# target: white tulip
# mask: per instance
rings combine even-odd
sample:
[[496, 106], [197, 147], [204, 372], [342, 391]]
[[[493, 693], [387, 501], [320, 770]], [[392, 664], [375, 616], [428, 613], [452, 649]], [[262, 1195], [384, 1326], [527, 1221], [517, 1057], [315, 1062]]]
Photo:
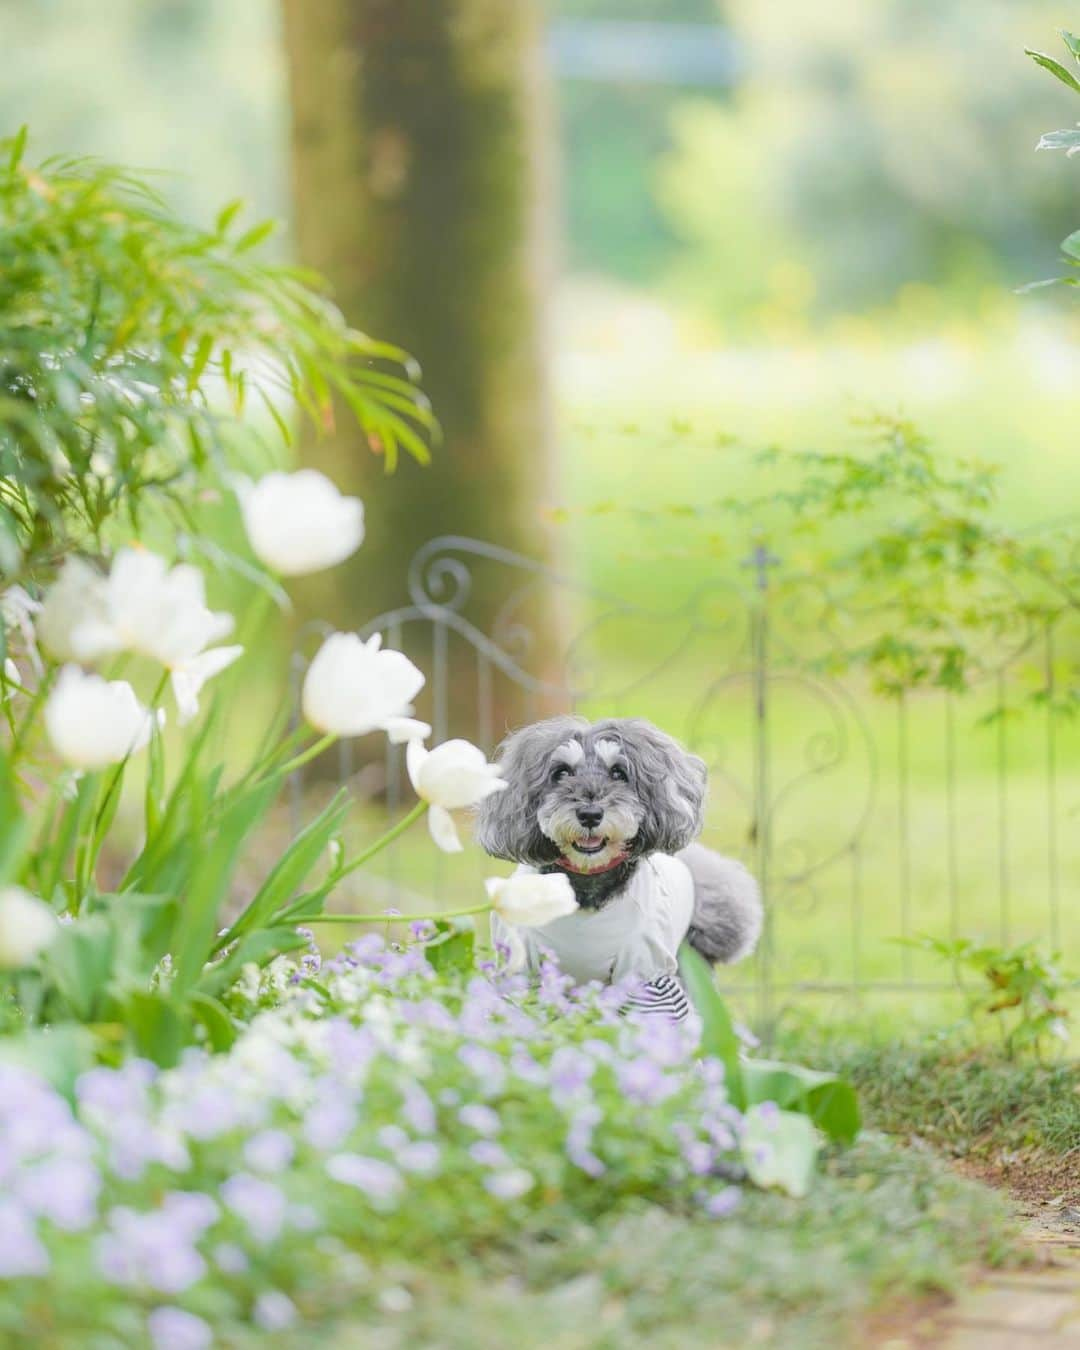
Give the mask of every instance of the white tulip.
[[37, 632], [42, 644], [50, 655], [60, 663], [86, 659], [82, 643], [77, 650], [73, 640], [76, 631], [107, 624], [108, 609], [106, 578], [85, 560], [77, 557], [69, 557], [64, 563], [56, 580], [46, 593], [37, 622]]
[[89, 662], [118, 651], [136, 651], [157, 661], [168, 669], [182, 724], [198, 711], [198, 695], [207, 679], [229, 666], [243, 652], [241, 646], [205, 649], [233, 630], [232, 615], [211, 611], [206, 603], [204, 578], [196, 567], [183, 563], [170, 569], [162, 557], [143, 549], [127, 548], [116, 555], [108, 579], [99, 578], [86, 564], [66, 568], [54, 591], [49, 647], [55, 654]]
[[311, 468], [292, 473], [272, 472], [255, 483], [243, 480], [236, 484], [244, 525], [253, 552], [267, 567], [283, 576], [306, 575], [335, 565], [354, 553], [364, 538], [364, 506], [358, 498], [344, 497], [330, 478]]
[[407, 749], [407, 766], [411, 782], [418, 796], [429, 803], [428, 821], [432, 839], [445, 852], [459, 852], [462, 847], [450, 811], [476, 804], [495, 792], [505, 789], [508, 785], [499, 775], [498, 765], [490, 764], [479, 748], [464, 740], [450, 740], [430, 751], [418, 740], [411, 740]]
[[572, 913], [578, 908], [572, 885], [564, 873], [523, 873], [504, 878], [489, 878], [484, 885], [496, 914], [508, 925], [527, 927], [539, 927]]
[[121, 761], [129, 754], [142, 749], [149, 739], [152, 727], [151, 714], [138, 701], [131, 685], [125, 681], [108, 682], [99, 675], [86, 673], [73, 665], [63, 667], [56, 685], [45, 705], [45, 726], [53, 747], [65, 762], [78, 769], [95, 770]]
[[125, 548], [117, 554], [106, 582], [104, 615], [92, 615], [76, 624], [71, 634], [71, 648], [80, 660], [92, 661], [103, 655], [125, 650], [146, 654], [170, 670], [184, 664], [233, 630], [232, 615], [210, 611], [206, 604], [204, 579], [200, 571], [189, 563], [170, 568], [161, 556], [140, 548]]
[[53, 911], [42, 901], [18, 886], [0, 887], [0, 970], [16, 970], [24, 968], [53, 941], [57, 934], [59, 926]]
[[425, 724], [413, 722], [411, 701], [424, 685], [424, 676], [405, 655], [397, 651], [381, 649], [381, 636], [377, 634], [365, 642], [356, 634], [336, 633], [326, 639], [309, 666], [303, 685], [302, 704], [305, 717], [317, 730], [341, 736], [357, 736], [384, 729], [394, 739], [400, 739], [414, 728], [428, 731]]

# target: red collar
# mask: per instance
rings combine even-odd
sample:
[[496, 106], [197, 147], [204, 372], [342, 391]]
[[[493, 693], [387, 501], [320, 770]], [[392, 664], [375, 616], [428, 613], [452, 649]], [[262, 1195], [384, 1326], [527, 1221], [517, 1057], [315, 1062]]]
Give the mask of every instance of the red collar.
[[556, 865], [568, 872], [585, 877], [599, 876], [613, 870], [627, 861], [627, 855], [623, 853], [618, 855], [610, 862], [602, 867], [588, 870], [575, 867], [561, 854], [557, 860]]

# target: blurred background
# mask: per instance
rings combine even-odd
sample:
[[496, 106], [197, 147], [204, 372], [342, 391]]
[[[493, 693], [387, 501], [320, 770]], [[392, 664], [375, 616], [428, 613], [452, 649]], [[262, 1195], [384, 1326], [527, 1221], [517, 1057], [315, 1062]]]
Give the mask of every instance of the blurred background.
[[[1057, 242], [1078, 224], [1075, 165], [1033, 150], [1041, 132], [1076, 120], [1069, 91], [1031, 66], [1023, 47], [1051, 48], [1065, 11], [1041, 0], [839, 0], [825, 7], [729, 0], [252, 0], [112, 0], [106, 11], [69, 0], [0, 0], [0, 47], [9, 57], [0, 97], [0, 127], [29, 124], [36, 154], [87, 152], [158, 171], [168, 199], [202, 223], [233, 197], [284, 222], [271, 247], [326, 274], [351, 323], [414, 353], [446, 436], [429, 469], [408, 462], [386, 479], [375, 445], [345, 419], [302, 455], [366, 498], [370, 539], [349, 569], [299, 595], [303, 609], [352, 628], [411, 604], [454, 600], [466, 579], [472, 640], [453, 624], [427, 626], [424, 653], [437, 729], [493, 741], [507, 723], [550, 707], [568, 683], [587, 712], [642, 712], [707, 749], [714, 771], [713, 839], [768, 870], [775, 919], [765, 976], [777, 988], [899, 987], [930, 969], [892, 937], [977, 932], [1076, 946], [1080, 744], [1068, 719], [985, 724], [1006, 692], [996, 684], [969, 700], [933, 697], [904, 710], [861, 687], [821, 686], [797, 624], [821, 637], [811, 601], [796, 601], [779, 645], [762, 661], [760, 588], [774, 563], [744, 566], [763, 522], [703, 519], [686, 508], [750, 489], [756, 448], [857, 449], [870, 414], [910, 417], [940, 454], [1000, 464], [999, 518], [1018, 528], [1059, 518], [1080, 502], [1078, 318], [1067, 291], [1017, 292], [1059, 270]], [[406, 579], [415, 551], [439, 535], [467, 536], [554, 568], [560, 581], [542, 584], [517, 561], [458, 549], [456, 563]], [[429, 885], [413, 848], [367, 902], [418, 895]], [[777, 565], [802, 563], [797, 540], [766, 538]], [[398, 765], [367, 781], [393, 805]], [[473, 874], [447, 868], [447, 894], [476, 885]], [[1076, 649], [1067, 633], [1040, 671]], [[702, 585], [735, 597], [701, 607]]]

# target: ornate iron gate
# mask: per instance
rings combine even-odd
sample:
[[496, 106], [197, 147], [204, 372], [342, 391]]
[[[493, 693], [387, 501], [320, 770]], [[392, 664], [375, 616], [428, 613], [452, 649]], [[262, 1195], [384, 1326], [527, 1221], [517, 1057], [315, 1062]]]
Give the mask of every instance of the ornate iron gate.
[[[649, 716], [704, 757], [711, 771], [707, 842], [748, 862], [762, 885], [769, 920], [758, 954], [735, 972], [731, 989], [754, 997], [759, 1022], [768, 1027], [794, 996], [930, 993], [950, 988], [939, 965], [896, 939], [971, 934], [1006, 943], [1028, 937], [1075, 952], [1080, 921], [1068, 899], [1080, 895], [1080, 729], [1061, 714], [1052, 698], [1058, 632], [1046, 628], [1003, 656], [983, 689], [962, 697], [943, 691], [884, 699], [859, 679], [829, 673], [843, 645], [816, 579], [784, 577], [782, 560], [759, 546], [736, 578], [719, 578], [678, 608], [650, 611], [586, 586], [494, 544], [447, 535], [422, 547], [409, 567], [407, 603], [367, 624], [362, 635], [381, 631], [387, 645], [406, 649], [429, 675], [422, 712], [433, 724], [435, 741], [458, 734], [493, 751], [503, 729], [494, 724], [500, 681], [521, 692], [525, 720], [557, 707], [596, 716]], [[493, 865], [480, 858], [447, 864], [410, 836], [361, 898], [376, 908], [410, 906], [409, 899], [474, 885]], [[539, 652], [527, 618], [538, 588], [556, 588], [572, 635], [552, 677], [550, 653]], [[470, 590], [478, 568], [499, 568], [515, 583], [489, 632], [470, 619]], [[1007, 686], [1015, 663], [1028, 662], [1037, 650], [1048, 696], [1017, 725], [1007, 708]], [[377, 797], [394, 816], [406, 798], [401, 750], [388, 745]], [[349, 780], [356, 767], [352, 742], [340, 746], [340, 777]], [[292, 806], [299, 826], [304, 785], [295, 783]], [[297, 692], [309, 652], [293, 661]], [[453, 669], [459, 682], [451, 715], [448, 682]], [[460, 680], [472, 684], [464, 714]]]

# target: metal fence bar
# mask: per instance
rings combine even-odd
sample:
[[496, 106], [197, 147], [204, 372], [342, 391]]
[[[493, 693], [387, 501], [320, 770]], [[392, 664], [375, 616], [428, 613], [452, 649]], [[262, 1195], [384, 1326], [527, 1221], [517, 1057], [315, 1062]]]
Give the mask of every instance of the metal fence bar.
[[1010, 938], [1010, 895], [1009, 850], [1007, 708], [1007, 702], [1004, 673], [999, 672], [996, 679], [996, 704], [997, 726], [995, 764], [997, 792], [998, 876], [999, 921], [999, 939], [1002, 945], [1008, 945]]
[[901, 933], [905, 944], [901, 948], [901, 966], [903, 978], [910, 981], [912, 974], [911, 948], [907, 945], [912, 936], [911, 917], [911, 900], [912, 892], [909, 781], [909, 752], [907, 703], [905, 695], [900, 693], [897, 702], [898, 846], [901, 920]]
[[1046, 838], [1050, 929], [1052, 946], [1056, 949], [1060, 943], [1060, 924], [1058, 824], [1057, 761], [1055, 694], [1055, 656], [1053, 627], [1048, 624], [1045, 629], [1044, 644], [1046, 715], [1045, 728], [1045, 753], [1047, 834]]
[[946, 690], [944, 697], [945, 721], [946, 793], [946, 840], [948, 887], [949, 931], [953, 941], [959, 937], [959, 876], [957, 818], [957, 757], [954, 697], [951, 691]]

